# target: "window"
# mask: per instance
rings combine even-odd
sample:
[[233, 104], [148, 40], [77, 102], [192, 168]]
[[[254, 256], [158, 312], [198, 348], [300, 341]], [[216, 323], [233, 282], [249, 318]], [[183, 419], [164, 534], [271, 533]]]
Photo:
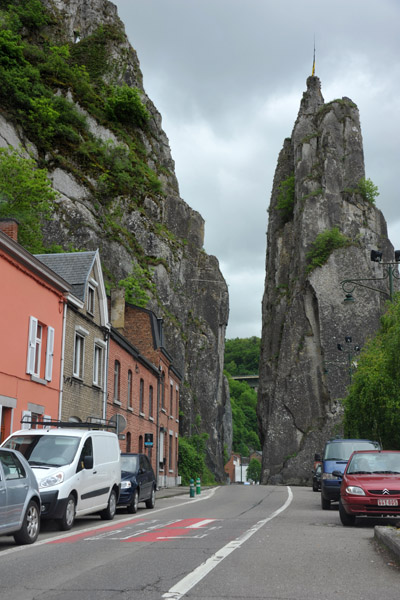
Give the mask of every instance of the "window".
[[54, 348], [54, 328], [45, 325], [39, 322], [37, 318], [31, 316], [29, 322], [28, 344], [27, 363], [26, 372], [32, 376], [40, 378], [51, 382], [52, 375]]
[[75, 335], [74, 356], [73, 371], [73, 375], [78, 378], [83, 379], [84, 367], [84, 343], [85, 339], [83, 335], [76, 333]]
[[2, 464], [4, 475], [6, 480], [21, 479], [26, 477], [25, 469], [17, 457], [13, 453], [4, 451], [0, 455], [0, 461]]
[[173, 415], [173, 384], [171, 381], [170, 386], [170, 415]]
[[176, 412], [175, 414], [177, 420], [179, 417], [179, 389], [180, 388], [176, 387]]
[[128, 374], [127, 391], [127, 406], [128, 408], [132, 408], [132, 376], [133, 378], [132, 371], [130, 370], [128, 370]]
[[143, 379], [140, 379], [140, 386], [139, 405], [139, 413], [142, 414], [144, 413], [144, 383]]
[[117, 360], [115, 360], [114, 367], [114, 402], [120, 403], [120, 362]]
[[150, 385], [149, 388], [149, 417], [153, 418], [153, 386]]
[[96, 314], [95, 313], [95, 289], [90, 285], [88, 285], [87, 292], [87, 312], [92, 315]]
[[131, 453], [131, 433], [129, 432], [127, 432], [126, 437], [126, 451], [127, 453]]
[[93, 384], [97, 386], [102, 387], [103, 377], [102, 378], [103, 370], [103, 347], [99, 343], [95, 343], [94, 348], [93, 371]]

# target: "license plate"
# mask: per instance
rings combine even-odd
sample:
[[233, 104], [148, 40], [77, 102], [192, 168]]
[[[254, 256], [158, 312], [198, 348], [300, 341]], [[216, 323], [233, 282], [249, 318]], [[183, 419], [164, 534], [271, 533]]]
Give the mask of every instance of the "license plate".
[[378, 506], [398, 506], [398, 500], [396, 499], [389, 499], [385, 498], [387, 499], [378, 499], [377, 504], [378, 502]]

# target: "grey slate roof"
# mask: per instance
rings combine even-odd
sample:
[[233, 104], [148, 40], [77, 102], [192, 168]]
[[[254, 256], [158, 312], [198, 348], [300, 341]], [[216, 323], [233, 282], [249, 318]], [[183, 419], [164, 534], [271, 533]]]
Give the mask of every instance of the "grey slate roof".
[[43, 254], [35, 255], [35, 257], [69, 283], [72, 287], [72, 293], [78, 298], [83, 301], [87, 282], [92, 269], [96, 257], [97, 251], [86, 251], [84, 252], [63, 253], [49, 254]]

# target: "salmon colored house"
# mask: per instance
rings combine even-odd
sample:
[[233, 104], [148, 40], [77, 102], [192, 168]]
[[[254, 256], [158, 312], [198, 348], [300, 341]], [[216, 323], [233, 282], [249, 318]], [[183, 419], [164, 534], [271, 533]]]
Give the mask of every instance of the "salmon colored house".
[[66, 281], [44, 265], [17, 243], [18, 224], [15, 220], [0, 221], [0, 279], [1, 283], [0, 304], [0, 325], [2, 343], [0, 345], [0, 422], [1, 442], [12, 432], [24, 427], [20, 420], [58, 419], [62, 362], [63, 331], [66, 297], [70, 291], [70, 286]]

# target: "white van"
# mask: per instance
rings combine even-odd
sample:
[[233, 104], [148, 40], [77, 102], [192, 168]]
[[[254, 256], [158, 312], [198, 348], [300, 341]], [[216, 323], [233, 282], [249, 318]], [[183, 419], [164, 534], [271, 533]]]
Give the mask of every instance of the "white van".
[[61, 530], [70, 530], [77, 516], [99, 513], [102, 519], [113, 520], [120, 492], [121, 476], [120, 450], [117, 434], [101, 430], [85, 430], [77, 428], [49, 428], [39, 429], [26, 429], [15, 432], [6, 439], [2, 446], [19, 451], [28, 461], [38, 481], [42, 505], [41, 518], [57, 519]]

